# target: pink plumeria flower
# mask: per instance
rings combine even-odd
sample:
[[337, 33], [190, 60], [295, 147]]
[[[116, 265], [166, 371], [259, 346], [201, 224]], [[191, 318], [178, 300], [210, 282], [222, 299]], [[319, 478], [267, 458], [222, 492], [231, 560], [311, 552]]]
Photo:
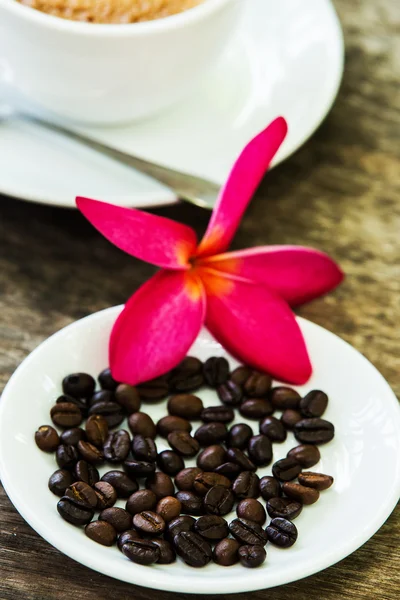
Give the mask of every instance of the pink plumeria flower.
[[296, 384], [304, 384], [311, 375], [312, 368], [301, 330], [290, 308], [324, 294], [339, 284], [343, 277], [341, 270], [327, 255], [312, 249], [293, 246], [264, 246], [226, 253], [244, 212], [287, 132], [286, 122], [280, 116], [246, 146], [233, 167], [221, 191], [203, 239], [198, 245], [195, 232], [189, 227], [166, 218], [85, 198], [77, 198], [77, 206], [89, 221], [112, 243], [129, 254], [160, 267], [160, 271], [143, 285], [128, 301], [115, 323], [110, 337], [109, 356], [111, 371], [116, 380], [134, 385], [159, 376], [176, 366], [185, 357], [203, 324], [226, 349], [244, 363], [269, 373], [277, 379]]

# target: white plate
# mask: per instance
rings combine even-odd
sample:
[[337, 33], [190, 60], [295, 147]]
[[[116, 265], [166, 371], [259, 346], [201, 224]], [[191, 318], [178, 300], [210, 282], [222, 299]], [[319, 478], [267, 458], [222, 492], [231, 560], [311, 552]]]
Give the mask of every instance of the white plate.
[[[168, 112], [135, 125], [87, 130], [93, 136], [122, 150], [134, 153], [147, 159], [223, 183], [234, 160], [244, 145], [280, 113], [289, 121], [289, 134], [275, 160], [275, 165], [292, 154], [316, 129], [331, 107], [339, 86], [343, 69], [343, 39], [339, 21], [330, 0], [281, 0], [277, 2], [262, 0], [243, 0], [247, 3], [239, 32], [223, 58], [190, 98]], [[0, 192], [28, 200], [73, 208], [76, 195], [89, 196], [127, 206], [152, 206], [175, 201], [174, 195], [167, 189], [127, 168], [62, 138], [41, 130], [35, 126], [13, 121], [0, 123]], [[0, 55], [0, 72], [6, 61]]]
[[[0, 406], [0, 467], [1, 479], [10, 498], [27, 522], [43, 537], [60, 550], [82, 564], [113, 577], [142, 586], [178, 592], [209, 594], [243, 592], [279, 585], [310, 575], [339, 561], [355, 550], [377, 531], [393, 509], [400, 495], [400, 410], [395, 396], [383, 378], [367, 360], [349, 345], [331, 333], [303, 319], [299, 321], [307, 342], [315, 372], [308, 384], [299, 390], [303, 392], [318, 388], [326, 390], [330, 398], [325, 417], [336, 425], [335, 441], [321, 447], [322, 460], [313, 470], [334, 475], [335, 485], [323, 493], [316, 505], [304, 508], [296, 522], [299, 532], [299, 539], [291, 549], [283, 550], [267, 544], [267, 559], [263, 566], [251, 572], [239, 565], [225, 568], [212, 564], [201, 570], [192, 569], [179, 561], [171, 565], [144, 567], [131, 563], [115, 548], [105, 548], [89, 540], [81, 531], [61, 519], [56, 510], [57, 499], [47, 488], [48, 477], [56, 469], [55, 458], [38, 450], [34, 442], [34, 432], [38, 426], [49, 422], [49, 410], [60, 391], [60, 380], [69, 372], [81, 370], [96, 374], [107, 365], [107, 342], [112, 325], [122, 307], [114, 307], [73, 323], [44, 342], [18, 368], [5, 389]], [[203, 330], [190, 352], [204, 359], [212, 355], [226, 355], [225, 351]], [[274, 461], [283, 456], [296, 443], [291, 433], [286, 443], [274, 445]], [[166, 402], [145, 407], [155, 420], [166, 414]], [[207, 406], [218, 403], [215, 393], [206, 390], [199, 392]], [[259, 475], [270, 474], [269, 468], [259, 469]], [[373, 473], [377, 476], [378, 485], [370, 484]], [[257, 433], [258, 422], [247, 421]], [[159, 449], [165, 447], [165, 441], [158, 440]]]

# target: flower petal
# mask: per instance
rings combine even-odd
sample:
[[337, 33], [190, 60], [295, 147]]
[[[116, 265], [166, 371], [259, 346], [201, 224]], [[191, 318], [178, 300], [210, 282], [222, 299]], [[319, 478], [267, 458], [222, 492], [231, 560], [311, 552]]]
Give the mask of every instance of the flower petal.
[[195, 232], [189, 227], [169, 219], [138, 210], [125, 208], [87, 198], [77, 197], [76, 202], [79, 209], [97, 230], [112, 243], [125, 252], [140, 259], [161, 267], [175, 269], [186, 269], [188, 260], [195, 250], [197, 241]]
[[338, 265], [325, 253], [309, 248], [297, 246], [267, 246], [252, 248], [210, 257], [203, 260], [202, 264], [206, 265], [215, 270], [223, 272], [226, 276], [247, 280], [266, 285], [293, 306], [304, 303], [330, 291], [340, 284], [344, 277], [343, 273]]
[[262, 179], [271, 161], [285, 138], [287, 131], [287, 123], [282, 117], [278, 117], [263, 131], [251, 140], [244, 149], [235, 163], [225, 184], [221, 191], [206, 232], [198, 248], [198, 255], [204, 256], [226, 251], [237, 229], [243, 214]]
[[277, 379], [296, 384], [303, 384], [309, 379], [312, 369], [303, 337], [296, 320], [287, 303], [267, 287], [225, 278], [205, 271], [201, 273], [207, 296], [207, 305], [206, 326], [220, 343], [231, 353], [244, 363], [262, 371], [267, 372]]
[[135, 385], [166, 373], [182, 360], [197, 336], [204, 321], [205, 309], [204, 290], [200, 280], [189, 272], [162, 270], [144, 284], [130, 299], [115, 323], [110, 340], [109, 353], [110, 365], [113, 376], [117, 381]]

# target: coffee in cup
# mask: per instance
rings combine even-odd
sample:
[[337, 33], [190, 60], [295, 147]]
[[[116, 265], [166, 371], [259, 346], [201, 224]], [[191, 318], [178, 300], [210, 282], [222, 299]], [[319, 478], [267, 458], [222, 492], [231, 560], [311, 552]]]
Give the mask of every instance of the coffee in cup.
[[82, 22], [104, 24], [125, 24], [158, 19], [173, 15], [194, 7], [205, 0], [17, 0], [22, 4], [57, 17]]

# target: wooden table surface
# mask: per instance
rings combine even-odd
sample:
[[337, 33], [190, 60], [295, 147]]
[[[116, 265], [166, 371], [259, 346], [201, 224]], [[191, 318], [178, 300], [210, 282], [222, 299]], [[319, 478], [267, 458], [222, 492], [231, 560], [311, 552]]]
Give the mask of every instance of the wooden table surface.
[[[347, 276], [345, 283], [333, 294], [302, 307], [300, 313], [346, 339], [368, 357], [384, 375], [399, 395], [400, 389], [399, 320], [400, 316], [400, 169], [399, 145], [400, 5], [397, 0], [335, 0], [344, 27], [347, 50], [346, 70], [342, 87], [332, 112], [316, 134], [299, 152], [269, 174], [254, 200], [234, 241], [235, 248], [268, 243], [289, 243], [309, 245], [326, 251], [339, 261]], [[152, 273], [152, 268], [123, 254], [107, 242], [76, 212], [26, 203], [2, 197], [0, 201], [0, 379], [3, 386], [13, 371], [29, 352], [50, 334], [74, 320], [105, 307], [121, 303]], [[131, 586], [98, 574], [65, 557], [37, 535], [16, 512], [0, 486], [0, 600], [41, 600], [133, 598], [137, 600], [170, 600], [177, 595]], [[400, 511], [398, 507], [379, 532], [360, 549], [336, 565], [316, 575], [286, 586], [252, 594], [252, 598], [279, 600], [396, 599], [400, 594]], [[154, 211], [192, 225], [200, 234], [204, 229], [210, 214], [188, 205], [176, 205]], [[240, 594], [238, 600], [249, 598], [250, 594]]]

